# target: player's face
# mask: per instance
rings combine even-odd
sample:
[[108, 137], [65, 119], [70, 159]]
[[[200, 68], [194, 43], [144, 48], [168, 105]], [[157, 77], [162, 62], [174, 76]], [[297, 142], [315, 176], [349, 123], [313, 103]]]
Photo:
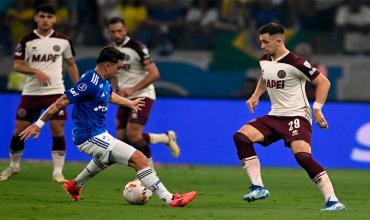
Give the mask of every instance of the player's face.
[[261, 47], [266, 53], [273, 54], [276, 52], [280, 45], [281, 41], [281, 39], [276, 36], [278, 35], [271, 35], [267, 33], [259, 36], [261, 43]]
[[123, 60], [120, 60], [116, 63], [112, 63], [108, 64], [106, 68], [107, 68], [108, 76], [108, 77], [106, 78], [111, 79], [117, 75], [119, 71], [121, 71], [123, 68]]
[[125, 26], [120, 22], [117, 23], [108, 25], [108, 32], [110, 39], [116, 43], [116, 44], [120, 44], [124, 42], [126, 35], [127, 37], [127, 30]]
[[52, 28], [56, 21], [56, 18], [54, 14], [52, 14], [45, 12], [38, 12], [38, 13], [34, 18], [34, 20], [37, 24], [37, 28], [42, 30], [45, 31], [52, 29]]

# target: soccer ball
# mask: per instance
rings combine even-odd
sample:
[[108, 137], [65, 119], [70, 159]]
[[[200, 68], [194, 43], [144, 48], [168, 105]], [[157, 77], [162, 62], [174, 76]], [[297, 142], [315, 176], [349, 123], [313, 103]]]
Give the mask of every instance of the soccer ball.
[[136, 205], [142, 205], [148, 202], [152, 196], [153, 195], [152, 191], [147, 188], [138, 180], [133, 180], [135, 181], [128, 182], [125, 186], [123, 190], [123, 196], [125, 200], [131, 204]]

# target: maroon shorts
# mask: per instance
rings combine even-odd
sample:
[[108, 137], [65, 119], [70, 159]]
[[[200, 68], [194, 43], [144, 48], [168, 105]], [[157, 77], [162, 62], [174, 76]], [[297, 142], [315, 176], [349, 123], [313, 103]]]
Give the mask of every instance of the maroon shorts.
[[142, 109], [137, 112], [132, 112], [131, 108], [125, 107], [119, 107], [116, 116], [116, 128], [119, 129], [126, 129], [128, 122], [138, 124], [145, 126], [147, 122], [153, 105], [155, 101], [149, 98], [145, 97], [144, 101], [145, 105]]
[[270, 145], [270, 144], [282, 139], [284, 140], [285, 146], [290, 147], [290, 142], [297, 140], [303, 140], [311, 145], [312, 131], [312, 126], [306, 118], [299, 116], [286, 117], [265, 115], [265, 116], [260, 117], [247, 123], [255, 128], [259, 131], [264, 135], [264, 141], [259, 143], [264, 146]]
[[[56, 95], [44, 95], [40, 96], [28, 95], [23, 95], [22, 94], [20, 103], [19, 103], [16, 115], [16, 120], [28, 121], [32, 122], [36, 121], [39, 117], [41, 113], [41, 111], [46, 109], [52, 104], [60, 97], [62, 96], [62, 94], [58, 94]], [[50, 120], [66, 120], [67, 113], [66, 106], [65, 108], [60, 111], [60, 112], [53, 115]]]

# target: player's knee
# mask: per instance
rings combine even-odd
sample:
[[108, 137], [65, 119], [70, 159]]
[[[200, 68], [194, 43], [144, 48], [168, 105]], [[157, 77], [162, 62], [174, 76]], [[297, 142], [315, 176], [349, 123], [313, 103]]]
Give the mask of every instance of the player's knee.
[[24, 150], [24, 141], [20, 139], [21, 138], [17, 135], [13, 135], [11, 140], [10, 147], [10, 152], [13, 153], [19, 152]]
[[240, 160], [253, 156], [256, 156], [256, 153], [253, 146], [253, 142], [244, 134], [239, 132], [236, 132], [233, 136], [233, 138], [235, 145], [237, 149], [237, 153]]
[[136, 169], [136, 170], [140, 170], [145, 168], [149, 166], [148, 161], [148, 160], [144, 155], [144, 154], [137, 150], [133, 153], [133, 154], [129, 160], [129, 166], [130, 166]]
[[306, 152], [299, 152], [295, 154], [295, 158], [297, 162], [302, 168], [306, 170], [306, 171], [310, 177], [312, 179], [320, 173], [324, 171], [320, 164], [319, 164], [313, 159], [311, 154]]
[[59, 136], [57, 137], [53, 137], [52, 151], [65, 151], [66, 149], [66, 145], [64, 136]]

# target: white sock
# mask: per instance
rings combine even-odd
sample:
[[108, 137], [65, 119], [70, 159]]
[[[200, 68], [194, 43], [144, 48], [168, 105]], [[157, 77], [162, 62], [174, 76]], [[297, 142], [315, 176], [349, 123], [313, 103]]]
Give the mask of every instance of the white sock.
[[75, 178], [76, 182], [76, 187], [80, 187], [96, 175], [107, 167], [108, 166], [104, 164], [97, 159], [95, 158], [89, 162], [81, 173]]
[[149, 189], [156, 195], [161, 199], [165, 201], [168, 205], [172, 200], [173, 194], [169, 192], [166, 188], [162, 183], [158, 177], [154, 174], [153, 170], [149, 167], [147, 167], [137, 172], [137, 176], [142, 183], [143, 183], [145, 187]]
[[53, 175], [58, 174], [62, 174], [62, 170], [64, 165], [65, 159], [65, 155], [66, 155], [65, 151], [52, 151], [52, 155], [53, 167], [54, 167], [53, 171]]
[[262, 186], [262, 187], [264, 186], [263, 183], [260, 170], [260, 164], [259, 160], [257, 156], [251, 156], [253, 157], [244, 158], [241, 162], [242, 167], [246, 170], [246, 172], [250, 179], [252, 184], [255, 185]]
[[148, 133], [150, 137], [150, 143], [153, 144], [162, 143], [167, 144], [169, 142], [169, 138], [167, 134], [163, 133], [159, 134], [155, 133]]
[[152, 170], [155, 175], [157, 176], [157, 174], [154, 167], [154, 163], [152, 157], [148, 158], [148, 163]]
[[21, 168], [20, 167], [20, 163], [23, 152], [24, 151], [18, 151], [20, 152], [9, 153], [10, 165], [10, 167], [17, 169]]
[[335, 194], [334, 189], [331, 182], [329, 177], [325, 171], [320, 173], [312, 180], [319, 189], [323, 195], [325, 199], [325, 201], [328, 201], [330, 198], [330, 201], [338, 201], [338, 199]]

